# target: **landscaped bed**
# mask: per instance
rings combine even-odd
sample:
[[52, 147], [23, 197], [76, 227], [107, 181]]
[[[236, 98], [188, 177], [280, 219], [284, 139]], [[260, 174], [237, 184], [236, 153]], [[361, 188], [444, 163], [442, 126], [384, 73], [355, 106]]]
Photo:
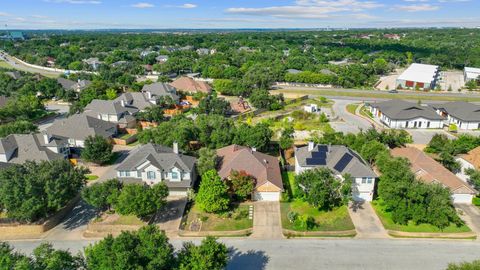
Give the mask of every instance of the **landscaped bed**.
[[253, 219], [249, 219], [249, 208], [250, 204], [246, 203], [241, 203], [228, 212], [220, 214], [207, 213], [201, 210], [195, 205], [192, 206], [187, 215], [186, 222], [184, 230], [189, 231], [236, 231], [245, 230], [253, 227]]
[[[324, 231], [343, 231], [354, 230], [355, 228], [347, 210], [347, 206], [341, 206], [329, 211], [322, 211], [312, 206], [308, 203], [300, 200], [293, 200], [295, 201], [281, 203], [281, 213], [282, 227], [285, 229], [295, 231], [309, 231], [313, 232]], [[306, 215], [313, 217], [315, 220], [315, 225], [311, 228], [307, 230], [301, 228], [295, 223], [291, 223], [288, 218], [288, 213], [292, 211], [298, 213], [299, 216]]]
[[443, 229], [441, 229], [433, 225], [429, 224], [421, 224], [417, 225], [411, 222], [407, 225], [403, 225], [394, 223], [390, 213], [385, 211], [385, 207], [378, 201], [373, 201], [372, 206], [375, 210], [383, 225], [387, 230], [404, 232], [413, 233], [443, 233], [447, 234], [452, 233], [466, 233], [471, 232], [470, 228], [465, 225], [458, 227], [453, 224]]

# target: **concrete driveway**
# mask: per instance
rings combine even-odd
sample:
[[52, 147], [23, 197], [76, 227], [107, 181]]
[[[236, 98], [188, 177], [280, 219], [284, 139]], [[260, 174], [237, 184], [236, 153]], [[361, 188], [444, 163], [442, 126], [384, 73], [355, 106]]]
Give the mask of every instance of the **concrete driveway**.
[[357, 238], [389, 238], [388, 234], [384, 228], [380, 220], [369, 202], [354, 202], [349, 205], [348, 210], [351, 218], [354, 224], [357, 231]]
[[441, 134], [445, 135], [450, 139], [455, 139], [456, 137], [443, 130], [439, 130], [437, 129], [433, 130], [419, 129], [406, 129], [406, 131], [412, 135], [413, 143], [416, 144], [421, 145], [425, 145], [429, 143], [432, 137], [436, 134]]
[[272, 202], [258, 201], [254, 203], [253, 232], [251, 236], [252, 238], [263, 239], [281, 239], [283, 238], [281, 222], [280, 206], [279, 202]]
[[178, 232], [181, 222], [182, 217], [187, 203], [187, 198], [180, 196], [169, 196], [167, 199], [167, 203], [166, 207], [157, 213], [154, 219], [153, 223], [157, 225], [159, 229], [164, 230], [169, 238], [178, 237]]
[[480, 241], [479, 236], [480, 238], [480, 210], [477, 206], [465, 204], [455, 204], [456, 210], [460, 210], [460, 216], [472, 230], [473, 231], [477, 234], [477, 241]]

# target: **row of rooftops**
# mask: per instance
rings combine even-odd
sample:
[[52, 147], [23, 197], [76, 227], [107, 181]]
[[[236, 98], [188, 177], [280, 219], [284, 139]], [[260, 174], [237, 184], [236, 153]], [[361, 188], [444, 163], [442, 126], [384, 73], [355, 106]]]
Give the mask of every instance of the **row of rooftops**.
[[368, 105], [379, 110], [383, 114], [393, 120], [408, 120], [418, 118], [420, 117], [431, 120], [443, 120], [446, 118], [441, 114], [443, 113], [460, 120], [467, 122], [480, 122], [480, 106], [472, 103], [460, 101], [429, 105], [425, 104], [419, 104], [402, 100], [390, 100], [388, 101], [373, 103], [369, 103]]

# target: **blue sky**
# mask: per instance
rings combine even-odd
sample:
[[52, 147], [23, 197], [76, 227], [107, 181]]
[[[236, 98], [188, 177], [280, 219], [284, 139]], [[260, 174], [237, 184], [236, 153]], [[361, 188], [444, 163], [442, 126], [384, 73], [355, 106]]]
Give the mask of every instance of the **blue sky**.
[[0, 0], [0, 30], [7, 24], [9, 28], [32, 29], [84, 29], [127, 28], [308, 28], [331, 27], [431, 27], [435, 26], [480, 27], [480, 0], [474, 0], [235, 0], [141, 0], [137, 1], [131, 0]]

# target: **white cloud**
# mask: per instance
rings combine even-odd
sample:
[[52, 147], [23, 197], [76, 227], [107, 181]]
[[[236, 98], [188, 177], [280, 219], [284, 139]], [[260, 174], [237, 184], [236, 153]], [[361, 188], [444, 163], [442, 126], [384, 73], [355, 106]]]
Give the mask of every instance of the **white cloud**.
[[5, 12], [0, 12], [0, 17], [6, 17], [11, 15]]
[[429, 2], [429, 0], [402, 0], [405, 2], [415, 2], [413, 3], [417, 2], [421, 2], [426, 3], [424, 2]]
[[48, 17], [49, 16], [39, 15], [33, 15], [30, 17], [38, 19], [47, 19]]
[[103, 1], [95, 0], [44, 0], [45, 2], [56, 3], [76, 4], [101, 4], [102, 2]]
[[391, 10], [399, 10], [409, 12], [414, 12], [433, 11], [437, 10], [441, 7], [429, 4], [415, 4], [413, 5], [397, 5]]
[[190, 3], [186, 3], [177, 7], [182, 8], [189, 9], [195, 8], [198, 6], [195, 4]]
[[353, 12], [358, 13], [368, 9], [376, 9], [385, 5], [372, 1], [344, 0], [333, 1], [331, 0], [297, 0], [294, 5], [280, 6], [275, 6], [256, 8], [241, 7], [233, 8], [228, 8], [225, 12], [235, 14], [261, 16], [270, 16], [278, 18], [290, 18], [313, 19], [319, 19], [331, 17], [334, 13], [349, 12]]
[[139, 3], [138, 3], [131, 5], [132, 7], [137, 8], [142, 8], [140, 9], [147, 8], [152, 8], [156, 6], [150, 3], [142, 2], [141, 2]]
[[443, 3], [460, 3], [469, 2], [472, 0], [438, 0], [438, 2]]

